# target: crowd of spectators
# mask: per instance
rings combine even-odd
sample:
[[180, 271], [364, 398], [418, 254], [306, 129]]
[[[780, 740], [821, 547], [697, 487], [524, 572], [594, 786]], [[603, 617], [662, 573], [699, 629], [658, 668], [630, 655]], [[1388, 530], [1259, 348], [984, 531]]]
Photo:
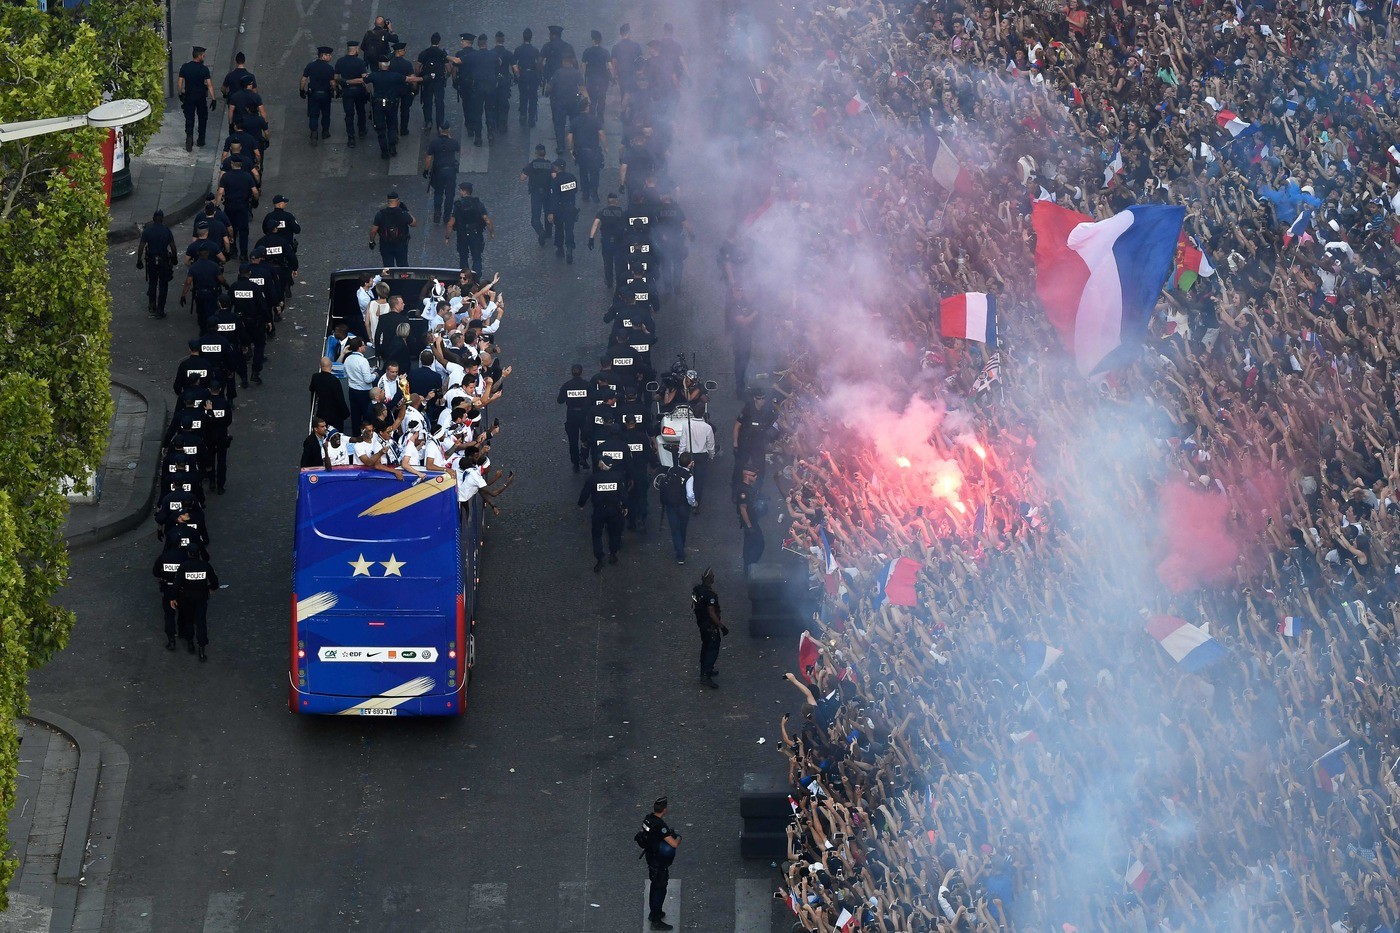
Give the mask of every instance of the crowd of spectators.
[[[1396, 483], [1400, 480], [1400, 432], [1394, 412], [1400, 329], [1389, 309], [1397, 249], [1396, 48], [1385, 3], [1141, 3], [801, 1], [735, 14], [730, 44], [753, 93], [735, 163], [770, 167], [754, 184], [735, 184], [747, 222], [720, 258], [737, 306], [761, 301], [772, 345], [795, 348], [777, 378], [786, 443], [780, 470], [788, 549], [806, 556], [826, 595], [810, 627], [822, 648], [791, 678], [807, 699], [802, 723], [783, 726], [795, 792], [783, 891], [802, 930], [1056, 929], [1061, 930], [1393, 930], [1400, 921], [1400, 735], [1397, 731]], [[1033, 201], [1042, 197], [1100, 219], [1135, 203], [1185, 205], [1185, 230], [1217, 271], [1168, 284], [1137, 362], [1089, 380], [1076, 376], [1035, 298]], [[998, 298], [999, 373], [982, 347], [938, 336], [938, 299], [973, 290]], [[1183, 620], [1224, 650], [1220, 662], [1189, 672], [1145, 630], [1163, 616]], [[798, 215], [784, 248], [809, 271], [774, 287], [765, 222]], [[902, 556], [919, 565], [912, 607], [887, 596], [888, 562]], [[934, 182], [930, 164], [945, 145], [972, 184], [948, 192]], [[1215, 530], [1180, 523], [1198, 501], [1223, 504]], [[802, 309], [836, 307], [841, 331], [815, 325]], [[1161, 572], [1173, 555], [1190, 570]]]

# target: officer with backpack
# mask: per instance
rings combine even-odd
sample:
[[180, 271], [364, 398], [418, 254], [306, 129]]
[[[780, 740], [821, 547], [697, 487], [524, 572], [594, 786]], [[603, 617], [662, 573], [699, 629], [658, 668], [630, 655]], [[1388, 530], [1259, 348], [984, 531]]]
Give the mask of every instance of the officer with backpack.
[[672, 830], [667, 823], [668, 801], [664, 796], [654, 801], [651, 812], [644, 817], [641, 830], [634, 836], [634, 840], [642, 849], [646, 861], [650, 883], [648, 902], [649, 909], [648, 918], [652, 930], [673, 930], [673, 926], [665, 921], [664, 903], [669, 879], [669, 869], [674, 860], [682, 835]]
[[685, 551], [686, 537], [690, 515], [697, 506], [692, 468], [694, 459], [690, 453], [680, 454], [676, 464], [658, 476], [657, 485], [665, 523], [670, 529], [677, 565], [685, 564]]
[[591, 498], [593, 506], [591, 529], [592, 546], [595, 558], [594, 573], [600, 572], [603, 564], [603, 533], [607, 532], [609, 549], [608, 562], [615, 565], [618, 561], [617, 554], [621, 547], [626, 508], [624, 504], [627, 482], [620, 469], [615, 469], [607, 458], [599, 458], [593, 474], [584, 484], [578, 502], [579, 509], [583, 509]]
[[719, 685], [714, 679], [717, 673], [716, 666], [723, 638], [729, 631], [721, 620], [718, 596], [713, 587], [715, 575], [711, 568], [705, 568], [699, 584], [692, 589], [692, 607], [701, 638], [700, 665], [700, 683], [712, 689], [718, 689]]
[[387, 194], [387, 204], [376, 213], [369, 236], [369, 247], [374, 250], [377, 240], [384, 267], [408, 266], [408, 246], [410, 238], [410, 228], [418, 226], [416, 219], [400, 201], [398, 193], [394, 191]]
[[458, 173], [460, 160], [460, 144], [452, 138], [450, 125], [444, 122], [438, 125], [438, 136], [429, 143], [424, 161], [423, 176], [428, 182], [433, 194], [432, 205], [432, 215], [433, 223], [445, 222], [451, 210], [453, 193], [453, 184]]
[[448, 242], [455, 229], [460, 268], [471, 268], [479, 277], [482, 273], [482, 261], [485, 238], [495, 239], [493, 222], [483, 202], [473, 195], [473, 185], [469, 182], [461, 182], [458, 187], [459, 195], [452, 207], [444, 236], [444, 243]]

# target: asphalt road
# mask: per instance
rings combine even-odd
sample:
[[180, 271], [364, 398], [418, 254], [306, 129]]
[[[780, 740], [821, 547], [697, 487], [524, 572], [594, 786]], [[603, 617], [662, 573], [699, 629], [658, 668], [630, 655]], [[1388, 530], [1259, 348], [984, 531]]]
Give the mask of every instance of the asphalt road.
[[[476, 671], [464, 720], [305, 719], [286, 712], [286, 651], [296, 462], [305, 428], [306, 386], [317, 360], [328, 272], [378, 262], [365, 246], [370, 218], [387, 190], [397, 186], [424, 220], [429, 211], [414, 152], [427, 139], [414, 133], [387, 169], [372, 145], [345, 150], [337, 104], [332, 140], [312, 149], [306, 142], [295, 82], [315, 46], [359, 36], [375, 12], [390, 15], [415, 54], [430, 33], [504, 29], [514, 45], [522, 27], [560, 22], [580, 52], [592, 27], [612, 38], [626, 15], [642, 40], [658, 33], [660, 17], [602, 0], [551, 6], [536, 2], [426, 5], [398, 0], [301, 0], [270, 3], [248, 54], [268, 101], [274, 128], [263, 201], [285, 192], [302, 224], [303, 282], [270, 353], [265, 385], [245, 390], [237, 407], [228, 491], [209, 505], [213, 562], [228, 587], [212, 604], [210, 663], [165, 650], [151, 564], [158, 549], [151, 527], [75, 555], [71, 584], [62, 597], [80, 616], [69, 650], [33, 678], [34, 702], [104, 731], [128, 749], [132, 763], [104, 928], [113, 931], [427, 930], [632, 931], [642, 924], [645, 871], [631, 837], [650, 799], [667, 793], [685, 844], [673, 869], [684, 930], [734, 930], [736, 907], [769, 918], [768, 865], [739, 859], [737, 798], [744, 773], [782, 771], [772, 740], [781, 708], [796, 706], [778, 677], [795, 659], [795, 645], [754, 642], [745, 633], [737, 528], [724, 490], [690, 527], [699, 556], [677, 568], [660, 533], [629, 537], [620, 565], [595, 576], [554, 397], [572, 362], [594, 361], [606, 339], [600, 259], [582, 248], [572, 268], [535, 245], [518, 171], [548, 120], [529, 136], [515, 124], [484, 160], [469, 152], [470, 177], [496, 219], [498, 238], [487, 250], [487, 270], [501, 271], [511, 303], [502, 341], [514, 372], [497, 413], [506, 427], [492, 458], [518, 474], [487, 539]], [[193, 322], [181, 313], [151, 321], [129, 245], [111, 252], [115, 365], [165, 394]], [[704, 208], [708, 192], [687, 190], [685, 203], [703, 232], [687, 272], [684, 297], [664, 311], [661, 355], [695, 351], [701, 371], [728, 387], [731, 369], [712, 285], [713, 230], [727, 219]], [[706, 562], [714, 563], [734, 634], [724, 648], [720, 691], [697, 686], [697, 639], [687, 593]], [[455, 251], [424, 230], [410, 246], [415, 262], [455, 265]], [[727, 433], [735, 402], [721, 389], [715, 421]], [[680, 36], [693, 50], [703, 45], [679, 18]], [[614, 148], [604, 184], [617, 184]]]

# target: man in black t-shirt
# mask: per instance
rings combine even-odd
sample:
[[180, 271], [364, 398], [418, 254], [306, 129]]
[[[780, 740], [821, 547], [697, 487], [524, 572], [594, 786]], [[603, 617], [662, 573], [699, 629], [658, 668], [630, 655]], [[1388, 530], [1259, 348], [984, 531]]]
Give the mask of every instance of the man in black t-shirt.
[[443, 241], [448, 243], [455, 229], [460, 268], [471, 268], [479, 277], [482, 273], [482, 256], [486, 237], [494, 238], [494, 228], [492, 220], [483, 202], [473, 195], [473, 185], [467, 181], [458, 185], [459, 196], [452, 206]]
[[672, 830], [667, 823], [668, 801], [664, 796], [653, 802], [652, 812], [644, 817], [642, 829], [646, 836], [645, 855], [650, 883], [648, 899], [650, 928], [654, 930], [670, 930], [674, 927], [665, 921], [664, 905], [669, 876], [669, 869], [674, 860], [682, 835]]
[[700, 583], [692, 589], [692, 606], [701, 639], [700, 666], [700, 683], [717, 690], [719, 685], [713, 679], [718, 672], [715, 667], [724, 635], [728, 635], [728, 630], [721, 620], [718, 596], [713, 587], [716, 576], [710, 567], [703, 572]]
[[374, 249], [377, 241], [384, 267], [408, 266], [408, 250], [411, 228], [416, 226], [417, 222], [410, 211], [401, 204], [397, 191], [387, 194], [387, 204], [376, 213], [370, 233], [369, 246]]
[[177, 82], [177, 93], [185, 118], [185, 149], [190, 152], [195, 144], [196, 117], [198, 135], [197, 144], [202, 147], [206, 144], [205, 138], [209, 112], [209, 102], [214, 93], [211, 74], [204, 62], [206, 48], [194, 45], [192, 59], [180, 67]]

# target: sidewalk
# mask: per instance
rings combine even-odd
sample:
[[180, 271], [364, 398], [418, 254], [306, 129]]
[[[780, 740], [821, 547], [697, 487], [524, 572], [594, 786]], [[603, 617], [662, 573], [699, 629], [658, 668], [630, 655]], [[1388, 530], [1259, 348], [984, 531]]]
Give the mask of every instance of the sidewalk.
[[107, 448], [96, 478], [96, 502], [75, 502], [71, 505], [64, 535], [71, 549], [107, 540], [139, 526], [150, 513], [153, 505], [161, 439], [167, 422], [167, 403], [161, 398], [150, 398], [133, 387], [137, 381], [113, 372], [111, 386], [114, 408]]
[[10, 906], [0, 917], [0, 929], [10, 933], [45, 933], [68, 930], [97, 933], [101, 927], [112, 854], [129, 768], [129, 759], [121, 747], [102, 734], [45, 711], [34, 710], [19, 722], [21, 741], [16, 800], [10, 815], [6, 854], [18, 860], [17, 871], [8, 891]]
[[[156, 209], [164, 210], [166, 224], [174, 226], [193, 216], [201, 207], [215, 180], [219, 150], [226, 133], [223, 100], [212, 101], [205, 146], [186, 153], [184, 146], [184, 115], [177, 98], [167, 100], [161, 127], [139, 157], [129, 157], [133, 184], [133, 193], [111, 204], [108, 237], [109, 244], [135, 240]], [[176, 70], [189, 59], [192, 46], [197, 43], [207, 48], [205, 62], [211, 73], [216, 95], [224, 75], [232, 68], [234, 57], [250, 37], [239, 33], [244, 25], [246, 0], [176, 0], [172, 25], [174, 63]]]

